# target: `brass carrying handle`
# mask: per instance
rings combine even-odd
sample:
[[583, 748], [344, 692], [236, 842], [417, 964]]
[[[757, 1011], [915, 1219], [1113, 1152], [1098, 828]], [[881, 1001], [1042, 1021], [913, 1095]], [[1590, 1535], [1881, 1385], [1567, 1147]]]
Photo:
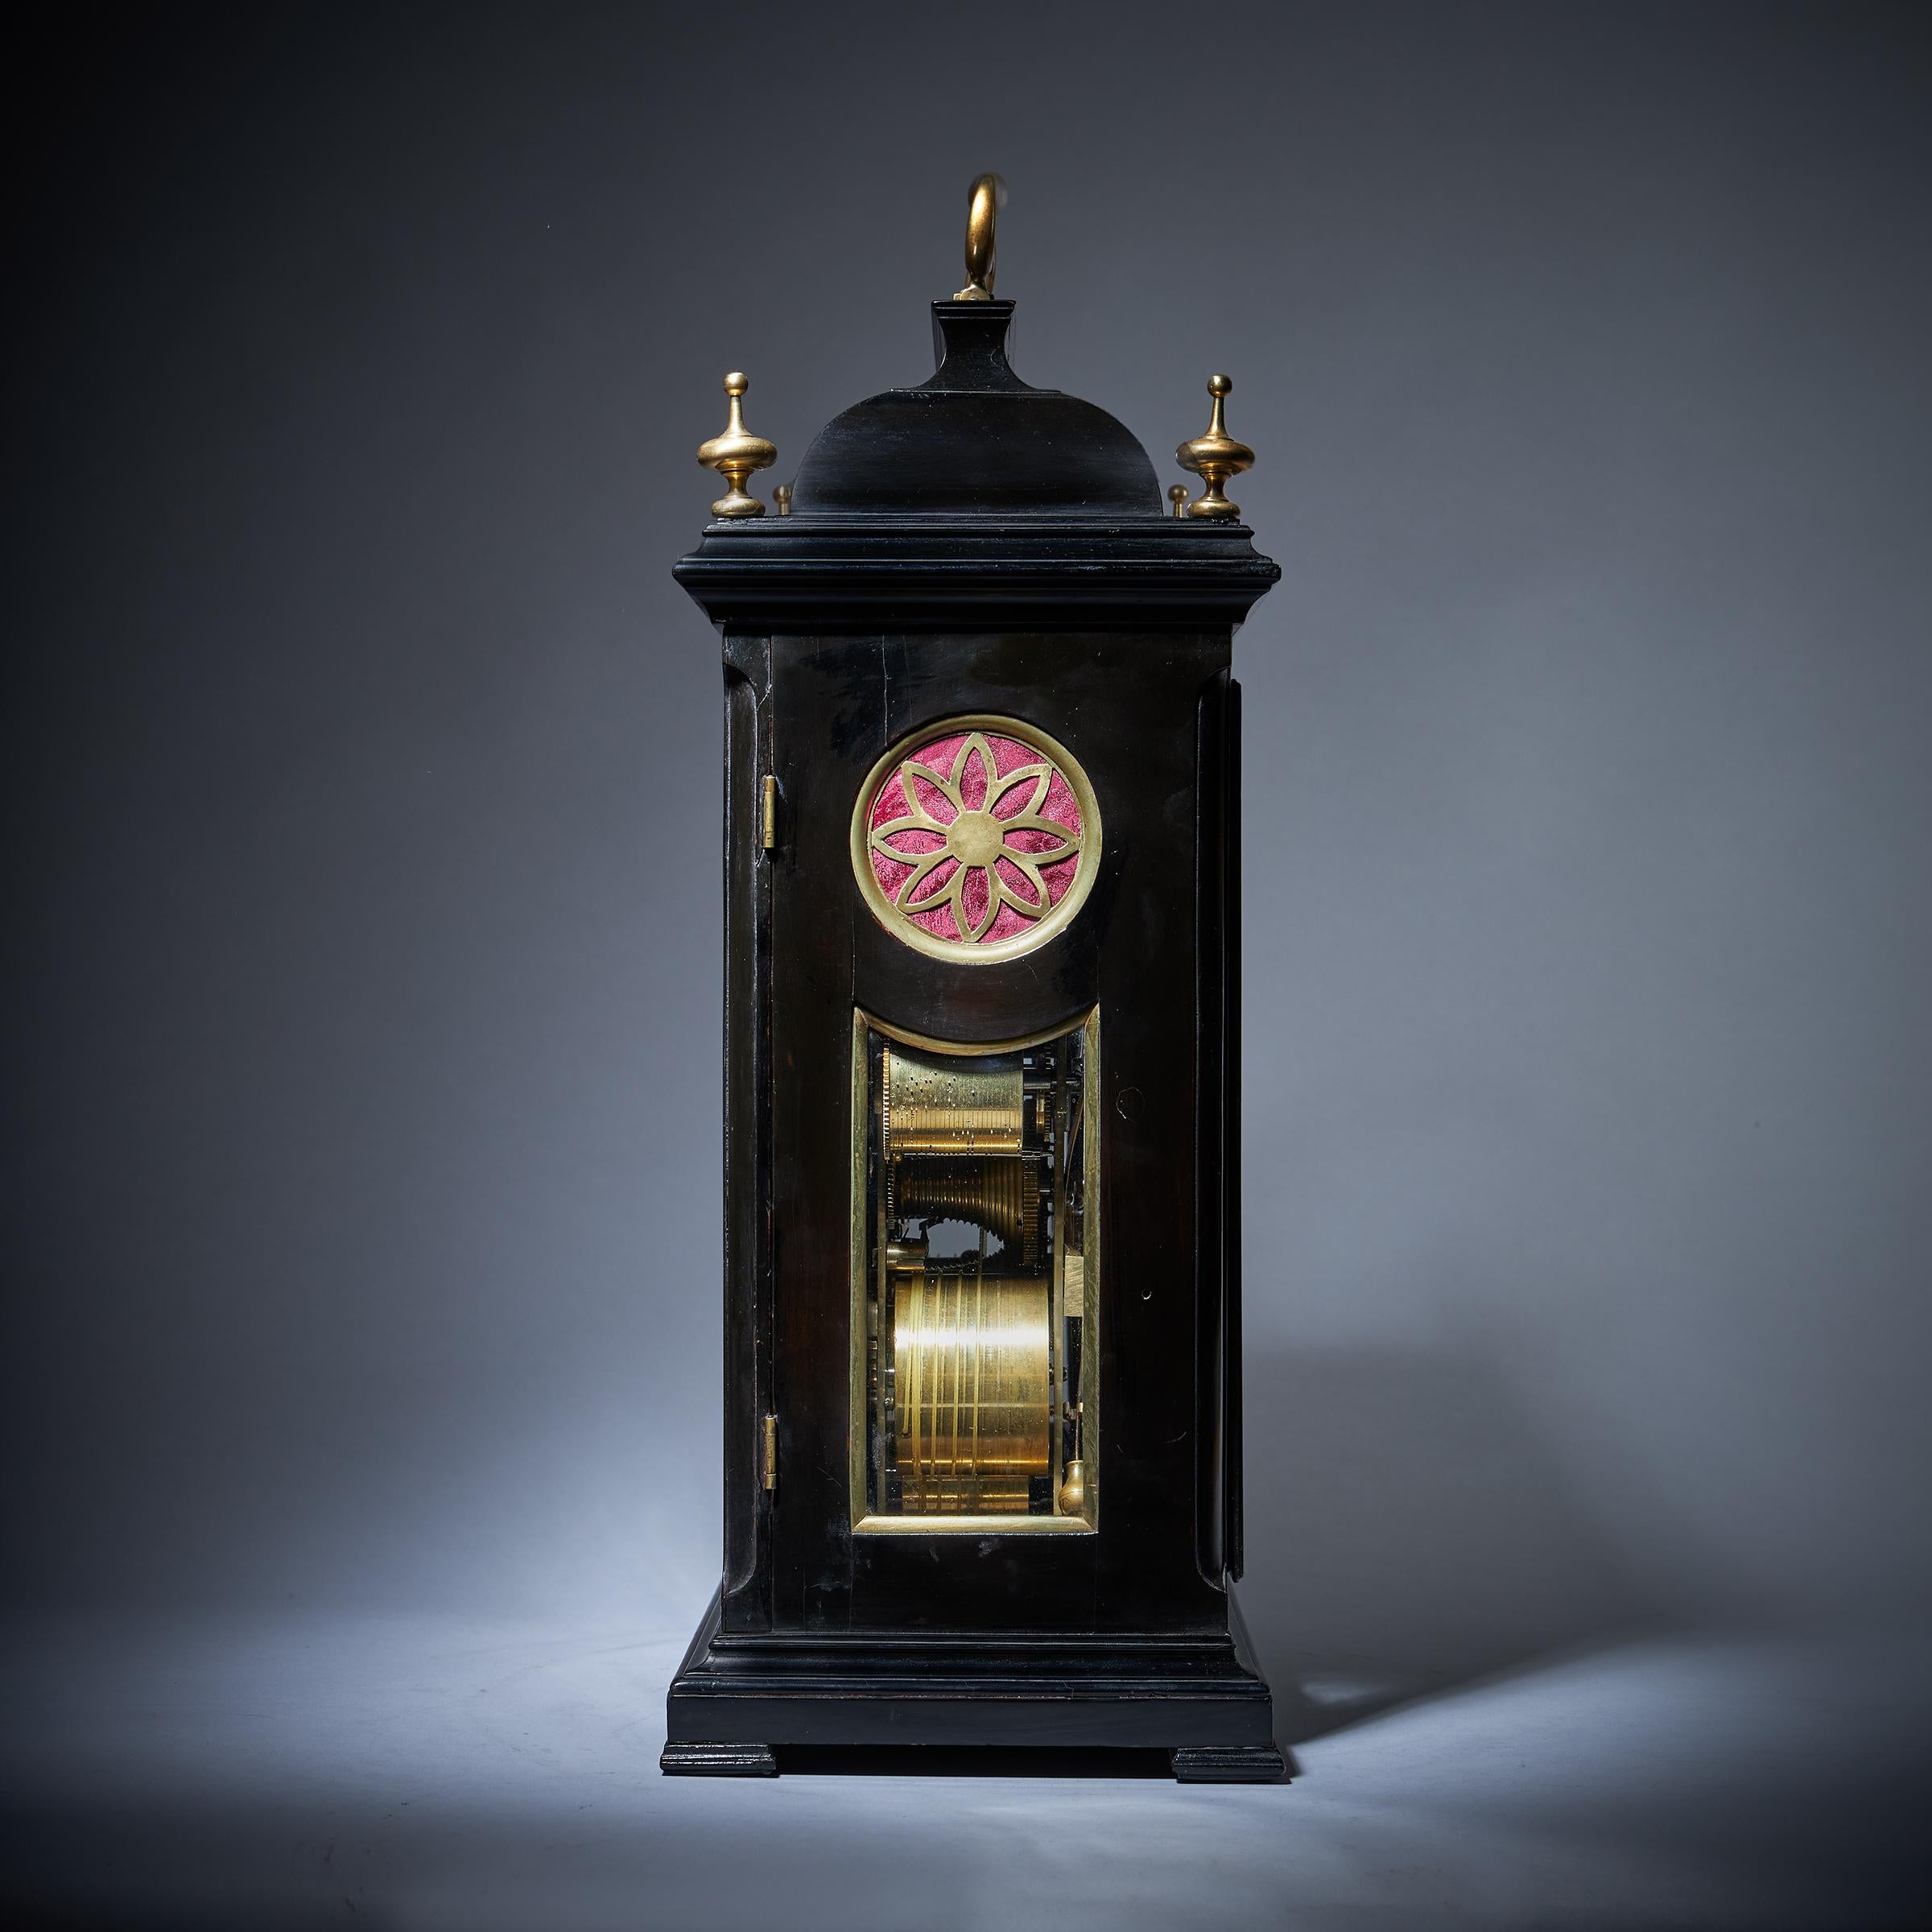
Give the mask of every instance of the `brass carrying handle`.
[[952, 298], [955, 301], [985, 301], [993, 299], [996, 260], [995, 225], [997, 213], [1008, 199], [1005, 184], [997, 173], [985, 173], [976, 178], [971, 188], [964, 257], [968, 282]]

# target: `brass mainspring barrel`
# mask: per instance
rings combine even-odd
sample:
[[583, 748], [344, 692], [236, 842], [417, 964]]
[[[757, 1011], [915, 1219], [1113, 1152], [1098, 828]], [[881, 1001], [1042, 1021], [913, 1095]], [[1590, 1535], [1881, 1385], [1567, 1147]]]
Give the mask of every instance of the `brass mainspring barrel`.
[[920, 1055], [894, 1042], [883, 1047], [881, 1081], [883, 1153], [889, 1161], [908, 1154], [983, 1153], [1018, 1154], [1023, 1145], [1026, 1100], [1022, 1067], [1017, 1055], [998, 1061]]
[[943, 1271], [933, 1268], [896, 1276], [894, 1314], [896, 1457], [906, 1513], [1027, 1513], [1031, 1477], [1047, 1477], [1051, 1471], [1049, 1317], [1052, 1282], [1045, 1276], [1000, 1277], [972, 1268]]

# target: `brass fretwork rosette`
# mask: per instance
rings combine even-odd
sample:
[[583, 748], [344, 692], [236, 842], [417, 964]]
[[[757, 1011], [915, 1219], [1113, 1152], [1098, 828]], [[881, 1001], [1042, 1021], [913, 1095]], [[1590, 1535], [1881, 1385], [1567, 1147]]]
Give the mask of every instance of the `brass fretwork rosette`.
[[869, 773], [855, 805], [850, 844], [856, 878], [872, 912], [895, 938], [927, 955], [964, 964], [989, 963], [1026, 953], [1046, 943], [1074, 917], [1094, 881], [1100, 856], [1101, 819], [1086, 775], [1065, 748], [1043, 732], [1013, 719], [976, 714], [932, 724], [890, 749]]

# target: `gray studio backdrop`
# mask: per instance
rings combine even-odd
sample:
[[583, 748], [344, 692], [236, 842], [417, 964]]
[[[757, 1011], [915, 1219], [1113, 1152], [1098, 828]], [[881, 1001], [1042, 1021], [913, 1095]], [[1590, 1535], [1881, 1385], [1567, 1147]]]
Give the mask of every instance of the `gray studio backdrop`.
[[718, 1562], [720, 675], [716, 637], [667, 576], [714, 492], [691, 451], [722, 424], [721, 373], [749, 371], [749, 419], [792, 467], [819, 423], [861, 395], [930, 373], [927, 302], [956, 287], [967, 184], [989, 167], [1010, 183], [998, 266], [1022, 374], [1113, 410], [1157, 456], [1205, 426], [1207, 374], [1232, 373], [1230, 424], [1261, 459], [1236, 493], [1285, 577], [1236, 641], [1246, 692], [1249, 1608], [1276, 1670], [1441, 1679], [1651, 1624], [1908, 1619], [1926, 1610], [1929, 945], [1927, 88], [1918, 18], [1851, 8], [795, 7], [718, 17], [648, 9], [327, 12], [117, 27], [47, 79], [48, 131], [18, 193], [12, 435], [11, 894], [10, 1567], [17, 1607], [42, 1612], [467, 1611], [663, 1630], [696, 1620]]

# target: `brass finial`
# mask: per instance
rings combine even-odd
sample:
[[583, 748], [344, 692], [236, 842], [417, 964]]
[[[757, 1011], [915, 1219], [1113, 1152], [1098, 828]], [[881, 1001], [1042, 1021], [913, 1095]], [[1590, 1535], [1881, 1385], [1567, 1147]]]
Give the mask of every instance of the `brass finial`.
[[1177, 519], [1183, 518], [1187, 514], [1185, 507], [1190, 494], [1188, 486], [1177, 483], [1170, 486], [1166, 493], [1172, 509], [1174, 517]]
[[723, 519], [763, 515], [764, 503], [744, 491], [745, 481], [753, 473], [774, 463], [777, 453], [774, 444], [748, 431], [743, 423], [741, 399], [749, 386], [745, 373], [733, 370], [724, 378], [724, 389], [730, 399], [729, 422], [724, 431], [700, 445], [697, 453], [698, 462], [720, 473], [731, 486], [724, 497], [711, 504], [712, 514]]
[[781, 483], [773, 488], [773, 498], [780, 518], [790, 517], [793, 491], [791, 484]]
[[1224, 399], [1232, 389], [1232, 379], [1219, 373], [1211, 377], [1207, 387], [1213, 398], [1212, 420], [1205, 435], [1182, 443], [1176, 450], [1176, 460], [1181, 468], [1199, 475], [1207, 486], [1200, 497], [1187, 506], [1186, 514], [1191, 518], [1236, 519], [1240, 516], [1239, 507], [1224, 496], [1221, 485], [1229, 478], [1251, 469], [1256, 459], [1253, 449], [1227, 436], [1224, 418]]
[[997, 212], [1006, 204], [1007, 192], [1005, 183], [997, 173], [985, 173], [976, 178], [971, 188], [964, 257], [968, 282], [952, 299], [956, 301], [986, 301], [993, 299], [996, 258], [995, 224]]

